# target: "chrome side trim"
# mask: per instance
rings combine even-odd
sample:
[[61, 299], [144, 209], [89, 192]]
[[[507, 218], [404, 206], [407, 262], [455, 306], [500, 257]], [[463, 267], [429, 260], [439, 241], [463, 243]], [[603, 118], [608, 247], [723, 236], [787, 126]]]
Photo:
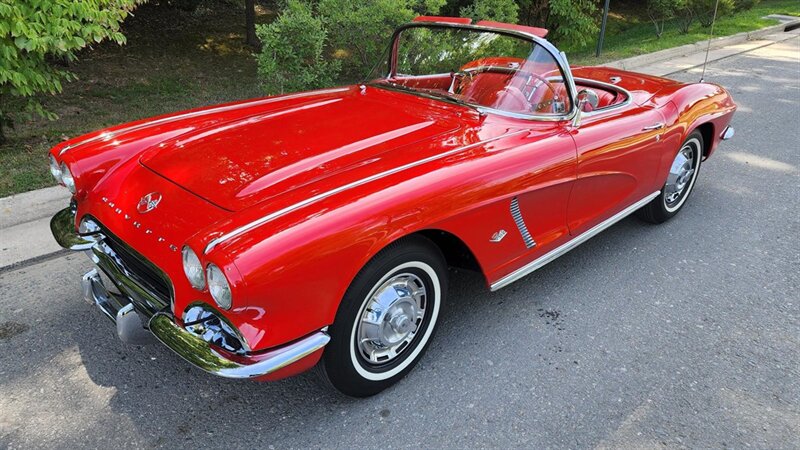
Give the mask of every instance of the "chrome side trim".
[[317, 195], [274, 212], [254, 221], [237, 228], [210, 241], [206, 246], [204, 250], [204, 254], [208, 254], [213, 248], [222, 243], [251, 230], [288, 213], [337, 194], [371, 182], [445, 157], [504, 138], [510, 137], [529, 132], [526, 130], [519, 130], [457, 148], [435, 155], [389, 170], [356, 181]]
[[656, 191], [631, 205], [609, 218], [574, 238], [519, 269], [504, 277], [494, 283], [490, 286], [491, 291], [496, 291], [520, 279], [570, 251], [637, 210], [659, 195], [661, 191]]
[[735, 131], [733, 127], [727, 126], [721, 137], [722, 140], [728, 140], [734, 137], [735, 133]]
[[510, 209], [511, 214], [516, 224], [525, 244], [526, 248], [530, 249], [536, 246], [536, 242], [531, 235], [524, 221], [519, 205], [518, 198], [514, 197], [511, 202]]

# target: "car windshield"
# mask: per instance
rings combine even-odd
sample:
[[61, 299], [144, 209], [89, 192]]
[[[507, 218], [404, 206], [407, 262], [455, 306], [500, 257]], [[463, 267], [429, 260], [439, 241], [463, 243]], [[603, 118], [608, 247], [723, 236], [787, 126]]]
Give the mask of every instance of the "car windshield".
[[401, 31], [397, 38], [395, 63], [389, 60], [375, 68], [369, 78], [373, 84], [458, 103], [517, 114], [532, 115], [563, 115], [572, 109], [564, 76], [552, 54], [540, 45], [526, 38], [482, 30], [456, 27], [412, 26]]

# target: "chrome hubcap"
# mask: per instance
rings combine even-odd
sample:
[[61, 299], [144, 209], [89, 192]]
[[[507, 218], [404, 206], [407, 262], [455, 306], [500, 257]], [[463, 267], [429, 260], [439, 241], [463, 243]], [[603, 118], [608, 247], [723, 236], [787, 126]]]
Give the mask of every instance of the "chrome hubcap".
[[425, 316], [426, 304], [426, 289], [421, 279], [414, 274], [404, 273], [390, 278], [376, 289], [368, 300], [359, 320], [357, 332], [358, 348], [365, 360], [372, 364], [383, 364], [392, 360], [405, 350], [414, 339]]
[[671, 166], [667, 181], [665, 187], [665, 194], [664, 196], [667, 206], [672, 206], [678, 202], [689, 184], [695, 171], [695, 162], [696, 148], [690, 143], [682, 148], [675, 158]]

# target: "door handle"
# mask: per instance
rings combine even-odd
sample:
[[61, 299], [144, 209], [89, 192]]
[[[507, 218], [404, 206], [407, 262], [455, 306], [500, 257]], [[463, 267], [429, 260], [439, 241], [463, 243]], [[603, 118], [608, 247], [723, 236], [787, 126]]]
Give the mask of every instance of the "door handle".
[[661, 129], [665, 127], [665, 125], [663, 122], [659, 122], [650, 126], [646, 126], [641, 130], [645, 131], [649, 131]]

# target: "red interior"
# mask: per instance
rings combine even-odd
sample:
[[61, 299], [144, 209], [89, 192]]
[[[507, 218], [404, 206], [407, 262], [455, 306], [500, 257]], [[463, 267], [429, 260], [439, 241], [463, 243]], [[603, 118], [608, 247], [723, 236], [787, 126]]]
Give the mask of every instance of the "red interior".
[[[456, 80], [454, 92], [466, 102], [516, 113], [529, 114], [533, 113], [546, 114], [554, 114], [553, 101], [557, 95], [563, 102], [567, 97], [566, 86], [561, 82], [546, 81], [548, 77], [559, 76], [551, 64], [506, 57], [494, 57], [475, 60], [461, 67], [461, 71], [482, 67], [515, 68], [511, 73], [490, 70], [476, 73], [471, 77], [462, 77]], [[453, 79], [450, 73], [396, 78], [392, 82], [412, 88], [442, 93], [447, 93]], [[616, 104], [625, 100], [624, 96], [611, 89], [605, 89], [590, 85], [577, 83], [579, 93], [582, 89], [591, 89], [598, 94], [598, 106], [585, 105], [584, 111], [600, 109]]]

